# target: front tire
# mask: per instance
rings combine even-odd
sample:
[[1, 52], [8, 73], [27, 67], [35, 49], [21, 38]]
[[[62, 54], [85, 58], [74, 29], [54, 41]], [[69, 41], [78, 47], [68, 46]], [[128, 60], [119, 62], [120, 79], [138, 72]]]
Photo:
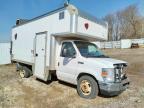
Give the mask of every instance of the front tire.
[[97, 96], [99, 91], [97, 83], [94, 78], [90, 77], [92, 76], [85, 75], [83, 76], [78, 79], [77, 90], [78, 93], [80, 97], [88, 99], [93, 99], [97, 97], [95, 96]]

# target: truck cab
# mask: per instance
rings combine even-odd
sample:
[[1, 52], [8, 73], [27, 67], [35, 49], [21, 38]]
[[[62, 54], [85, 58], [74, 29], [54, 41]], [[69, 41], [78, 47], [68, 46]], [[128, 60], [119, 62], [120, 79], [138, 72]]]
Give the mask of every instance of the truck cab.
[[114, 96], [119, 94], [127, 88], [129, 84], [128, 78], [127, 78], [125, 69], [127, 66], [127, 62], [119, 60], [113, 59], [107, 56], [101, 51], [98, 48], [95, 44], [88, 41], [76, 40], [65, 40], [67, 41], [62, 41], [61, 44], [59, 52], [59, 58], [58, 63], [57, 72], [56, 72], [58, 79], [69, 83], [77, 85], [77, 91], [80, 96], [84, 98], [95, 98], [98, 94], [99, 93], [106, 95]]

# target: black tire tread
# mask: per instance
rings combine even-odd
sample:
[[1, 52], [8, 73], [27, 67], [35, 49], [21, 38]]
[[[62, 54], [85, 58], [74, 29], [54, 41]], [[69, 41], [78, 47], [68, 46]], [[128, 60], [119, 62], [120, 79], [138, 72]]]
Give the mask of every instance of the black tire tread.
[[[99, 91], [97, 82], [95, 80], [93, 77], [86, 75], [82, 76], [78, 79], [77, 87], [77, 91], [80, 97], [88, 99], [93, 99], [97, 97], [95, 96], [97, 96]], [[90, 94], [86, 96], [81, 92], [80, 88], [80, 84], [82, 80], [88, 80], [92, 86], [92, 90], [91, 94]]]

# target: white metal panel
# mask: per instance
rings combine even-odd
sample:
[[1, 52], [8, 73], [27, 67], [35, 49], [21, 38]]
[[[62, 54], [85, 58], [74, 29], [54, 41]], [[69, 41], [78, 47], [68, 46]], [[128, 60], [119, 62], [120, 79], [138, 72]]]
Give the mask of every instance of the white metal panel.
[[10, 43], [0, 43], [0, 65], [6, 64], [10, 64], [11, 62], [10, 49]]
[[121, 42], [119, 41], [112, 41], [112, 48], [121, 48]]
[[122, 39], [121, 42], [121, 48], [130, 48], [132, 43], [130, 39]]
[[140, 45], [144, 45], [144, 39], [142, 38], [140, 39], [131, 39], [131, 42], [134, 43], [138, 43]]
[[[31, 63], [34, 63], [33, 52], [34, 48], [33, 41], [34, 43], [35, 34], [39, 32], [48, 31], [49, 33], [49, 37], [52, 34], [66, 32], [70, 32], [70, 15], [68, 11], [66, 10], [64, 10], [65, 14], [64, 17], [65, 15], [64, 19], [59, 20], [59, 12], [43, 18], [39, 19], [23, 25], [19, 26], [15, 28], [13, 28], [12, 32], [13, 50], [13, 58], [11, 59], [15, 60], [14, 59], [23, 61]], [[15, 34], [17, 34], [17, 38], [15, 41]], [[50, 42], [49, 40], [48, 42]]]
[[104, 42], [104, 48], [113, 48], [112, 42], [111, 41], [109, 42]]
[[119, 41], [110, 41], [108, 42], [100, 42], [100, 47], [103, 48], [121, 48], [121, 42]]
[[104, 42], [100, 42], [100, 46], [101, 50], [103, 48], [105, 48], [105, 46]]
[[107, 40], [108, 30], [108, 28], [96, 23], [96, 22], [91, 21], [86, 19], [79, 16], [78, 19], [78, 21], [77, 32], [80, 33], [90, 36], [92, 36], [94, 38], [105, 40]]

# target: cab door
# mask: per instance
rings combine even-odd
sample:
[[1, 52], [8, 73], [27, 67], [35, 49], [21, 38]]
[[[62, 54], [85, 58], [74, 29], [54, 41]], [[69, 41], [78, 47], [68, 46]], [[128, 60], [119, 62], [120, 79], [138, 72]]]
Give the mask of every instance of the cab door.
[[75, 79], [74, 81], [75, 76], [77, 73], [77, 65], [78, 59], [77, 61], [76, 51], [72, 43], [73, 42], [63, 42], [62, 45], [60, 56], [58, 66], [59, 64], [57, 73], [58, 79], [71, 83], [74, 83]]

